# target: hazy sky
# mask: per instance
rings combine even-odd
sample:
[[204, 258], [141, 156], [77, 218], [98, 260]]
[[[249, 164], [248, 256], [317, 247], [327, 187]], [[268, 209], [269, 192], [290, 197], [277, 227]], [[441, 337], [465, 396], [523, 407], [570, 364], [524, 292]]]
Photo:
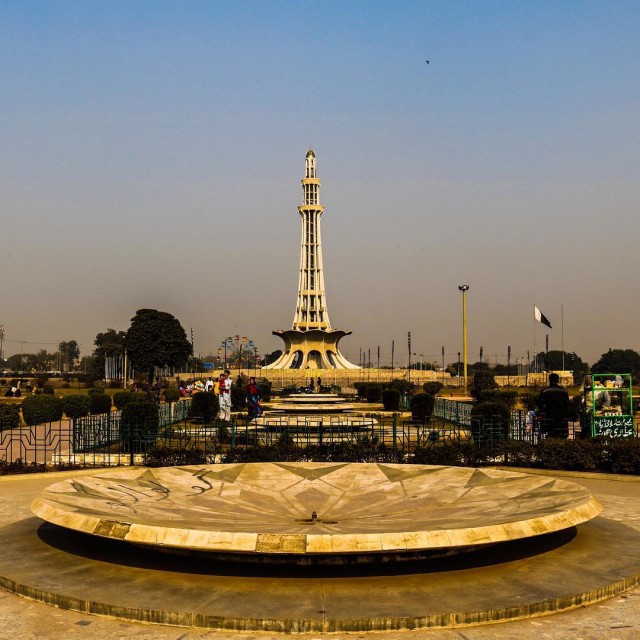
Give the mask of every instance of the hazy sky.
[[534, 349], [533, 304], [555, 325], [552, 331], [536, 325], [536, 348], [541, 350], [548, 332], [551, 349], [561, 349], [561, 304], [564, 309], [564, 346], [591, 363], [610, 347], [638, 349], [640, 204], [640, 5], [637, 1], [435, 2], [322, 1], [314, 2], [112, 0], [4, 1], [0, 4], [1, 91], [0, 96], [0, 323], [5, 327], [5, 354], [56, 349], [57, 341], [76, 339], [89, 354], [96, 334], [110, 328], [126, 331], [137, 308], [156, 308], [174, 314], [194, 336], [196, 354], [214, 353], [227, 335], [249, 336], [263, 353], [283, 345], [270, 331], [291, 326], [296, 302], [300, 241], [301, 180], [308, 146], [316, 151], [324, 212], [322, 228], [328, 308], [333, 327], [354, 331], [340, 343], [343, 353], [357, 363], [359, 348], [381, 349], [385, 365], [395, 338], [397, 362], [405, 363], [407, 330], [412, 332], [413, 351], [438, 362], [444, 344], [447, 362], [455, 360], [462, 343], [461, 283], [471, 285], [467, 296], [469, 357], [506, 361], [507, 345], [512, 345], [512, 362]]

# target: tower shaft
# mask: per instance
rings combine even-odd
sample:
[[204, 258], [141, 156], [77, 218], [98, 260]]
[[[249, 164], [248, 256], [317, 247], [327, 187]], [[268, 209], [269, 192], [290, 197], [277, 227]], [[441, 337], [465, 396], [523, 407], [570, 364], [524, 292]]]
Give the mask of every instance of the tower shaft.
[[310, 151], [306, 158], [305, 176], [301, 181], [303, 192], [303, 203], [298, 209], [302, 224], [301, 249], [297, 305], [292, 328], [304, 331], [315, 329], [327, 330], [331, 328], [326, 303], [322, 254], [321, 233], [320, 223], [324, 208], [319, 201], [320, 181], [316, 176], [315, 155]]

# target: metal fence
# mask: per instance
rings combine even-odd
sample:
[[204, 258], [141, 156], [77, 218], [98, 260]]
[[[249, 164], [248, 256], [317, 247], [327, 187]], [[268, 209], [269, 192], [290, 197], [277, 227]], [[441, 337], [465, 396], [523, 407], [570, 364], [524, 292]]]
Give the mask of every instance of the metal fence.
[[[123, 427], [120, 412], [69, 420], [11, 430], [0, 431], [0, 463], [20, 462], [52, 465], [105, 466], [140, 463], [154, 450], [179, 450], [192, 452], [208, 462], [218, 461], [226, 452], [249, 447], [266, 447], [284, 444], [296, 448], [341, 444], [381, 444], [408, 454], [419, 448], [447, 445], [459, 446], [472, 443], [480, 447], [489, 447], [506, 440], [525, 442], [535, 445], [548, 436], [544, 422], [533, 420], [523, 411], [513, 411], [508, 422], [496, 416], [484, 417], [471, 416], [471, 406], [439, 398], [432, 419], [418, 421], [405, 419], [398, 413], [337, 414], [329, 417], [268, 415], [258, 420], [249, 420], [236, 417], [230, 422], [214, 420], [210, 422], [189, 418], [190, 400], [159, 406], [158, 423]], [[568, 422], [567, 438], [571, 439], [583, 437], [581, 422]]]

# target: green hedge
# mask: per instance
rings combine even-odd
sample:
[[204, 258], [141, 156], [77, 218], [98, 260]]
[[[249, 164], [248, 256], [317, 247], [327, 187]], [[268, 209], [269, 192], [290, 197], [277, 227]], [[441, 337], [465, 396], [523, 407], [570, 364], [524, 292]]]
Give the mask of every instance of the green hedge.
[[175, 387], [168, 387], [163, 390], [163, 395], [166, 403], [171, 403], [176, 402], [180, 398], [180, 394], [179, 390]]
[[425, 382], [422, 386], [423, 390], [428, 394], [436, 396], [443, 387], [443, 383], [435, 381]]
[[382, 400], [382, 392], [383, 388], [382, 384], [376, 383], [369, 383], [365, 389], [365, 398], [368, 403], [380, 403]]
[[100, 393], [93, 393], [88, 396], [90, 400], [90, 414], [102, 414], [107, 413], [111, 411], [112, 403], [112, 399], [108, 394]]
[[433, 395], [425, 393], [419, 393], [411, 397], [410, 405], [413, 421], [424, 422], [429, 421], [432, 415], [435, 405], [435, 398]]
[[480, 402], [474, 403], [471, 412], [471, 431], [475, 443], [486, 445], [498, 440], [503, 440], [508, 437], [511, 412], [508, 405], [501, 402], [490, 401], [492, 402]]
[[190, 417], [194, 417], [201, 418], [206, 423], [211, 423], [215, 418], [219, 409], [219, 405], [218, 396], [212, 392], [199, 392], [193, 395], [190, 413]]
[[257, 383], [258, 390], [261, 402], [267, 402], [271, 401], [272, 385], [271, 381], [265, 380]]
[[122, 410], [132, 399], [135, 399], [136, 393], [129, 391], [118, 391], [113, 396], [113, 404], [118, 410]]
[[399, 389], [388, 388], [383, 390], [382, 395], [382, 399], [383, 405], [385, 410], [390, 411], [399, 411], [400, 407], [400, 403], [401, 397]]
[[83, 417], [89, 414], [91, 407], [91, 401], [89, 396], [84, 394], [73, 394], [63, 398], [63, 409], [66, 416], [72, 419]]
[[22, 411], [23, 417], [28, 426], [33, 426], [39, 424], [57, 421], [61, 419], [63, 414], [63, 403], [61, 399], [53, 395], [45, 394], [32, 395], [25, 398], [22, 403]]
[[244, 386], [240, 386], [233, 384], [231, 388], [231, 397], [232, 407], [234, 411], [238, 411], [246, 407], [246, 392]]
[[143, 465], [151, 467], [180, 466], [187, 465], [199, 465], [208, 463], [205, 453], [201, 449], [195, 448], [172, 448], [164, 446], [152, 446], [144, 452], [143, 461]]
[[131, 394], [136, 396], [126, 404], [122, 411], [120, 425], [120, 433], [124, 452], [144, 452], [155, 445], [158, 433], [159, 419], [157, 405], [148, 399], [145, 394]]
[[16, 404], [6, 404], [2, 403], [0, 406], [0, 431], [5, 430], [18, 428], [20, 425], [20, 407]]
[[478, 391], [477, 398], [479, 402], [483, 402], [500, 403], [506, 405], [510, 411], [514, 409], [519, 395], [517, 392], [498, 389], [494, 389], [490, 390]]
[[503, 440], [490, 447], [480, 447], [471, 443], [430, 445], [414, 449], [409, 456], [401, 447], [395, 450], [390, 446], [366, 438], [353, 443], [344, 442], [304, 447], [293, 446], [284, 440], [277, 446], [252, 446], [233, 449], [225, 455], [223, 462], [311, 461], [320, 462], [367, 462], [423, 464], [472, 467], [501, 466], [577, 471], [640, 475], [640, 439], [635, 438], [572, 440], [547, 439], [536, 445], [518, 441]]

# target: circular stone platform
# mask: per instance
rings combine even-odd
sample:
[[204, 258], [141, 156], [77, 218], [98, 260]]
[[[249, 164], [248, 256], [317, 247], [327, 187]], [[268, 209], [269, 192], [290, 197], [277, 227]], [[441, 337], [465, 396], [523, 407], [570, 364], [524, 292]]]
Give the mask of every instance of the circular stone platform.
[[446, 554], [560, 531], [588, 521], [602, 509], [587, 489], [569, 481], [508, 471], [415, 465], [323, 463], [263, 463], [116, 471], [75, 478], [49, 486], [32, 504], [33, 513], [53, 524], [97, 536], [166, 549], [206, 552], [231, 559], [305, 563], [370, 561]]

